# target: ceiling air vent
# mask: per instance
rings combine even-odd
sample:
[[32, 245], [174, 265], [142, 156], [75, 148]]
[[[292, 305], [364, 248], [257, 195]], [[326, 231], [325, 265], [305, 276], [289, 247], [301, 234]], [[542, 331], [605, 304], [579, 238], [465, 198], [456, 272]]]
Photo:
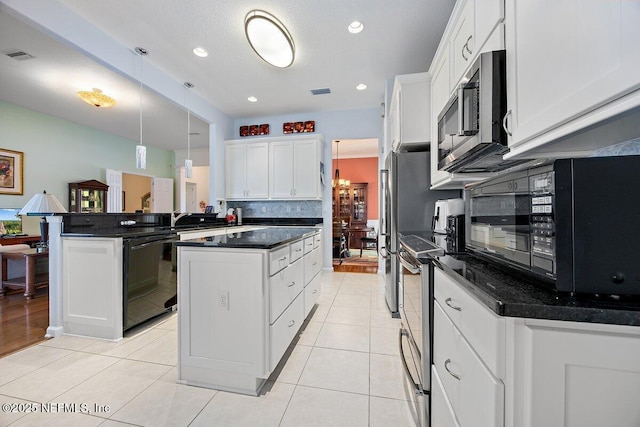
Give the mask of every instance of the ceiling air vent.
[[32, 55], [20, 50], [16, 49], [12, 49], [3, 51], [1, 52], [13, 59], [21, 61], [35, 58], [36, 57]]
[[317, 95], [330, 94], [331, 92], [332, 91], [328, 88], [321, 88], [319, 89], [312, 89], [311, 92], [313, 96]]

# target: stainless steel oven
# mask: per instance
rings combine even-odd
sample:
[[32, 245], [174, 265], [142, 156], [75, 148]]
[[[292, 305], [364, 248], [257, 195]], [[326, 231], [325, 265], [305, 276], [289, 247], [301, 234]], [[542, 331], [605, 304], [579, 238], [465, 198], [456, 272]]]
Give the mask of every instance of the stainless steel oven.
[[400, 266], [400, 285], [403, 296], [401, 311], [402, 326], [399, 333], [399, 345], [401, 358], [405, 371], [405, 387], [407, 398], [411, 405], [411, 411], [418, 426], [430, 426], [430, 405], [431, 373], [433, 325], [433, 279], [434, 273], [433, 256], [443, 255], [444, 251], [432, 243], [414, 235], [402, 236], [400, 238], [400, 246], [397, 255]]
[[176, 234], [132, 237], [124, 239], [123, 244], [123, 327], [125, 331], [165, 312], [172, 310], [177, 303], [177, 277], [175, 247], [173, 243], [178, 239]]

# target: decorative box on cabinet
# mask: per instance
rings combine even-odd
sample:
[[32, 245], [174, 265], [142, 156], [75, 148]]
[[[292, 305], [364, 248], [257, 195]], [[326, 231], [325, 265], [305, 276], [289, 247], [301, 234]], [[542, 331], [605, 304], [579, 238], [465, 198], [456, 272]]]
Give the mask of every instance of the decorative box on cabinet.
[[103, 213], [107, 212], [107, 194], [109, 186], [96, 180], [88, 180], [86, 181], [73, 182], [68, 184], [69, 190], [69, 212], [90, 213]]
[[543, 4], [532, 0], [506, 0], [506, 19], [508, 23], [506, 35], [507, 53], [508, 103], [510, 111], [507, 115], [506, 126], [511, 135], [509, 139], [510, 152], [505, 157], [537, 158], [542, 157], [573, 157], [591, 154], [593, 150], [640, 137], [638, 129], [640, 98], [640, 49], [636, 46], [640, 35], [640, 8], [637, 1], [605, 0], [580, 2], [561, 0]]

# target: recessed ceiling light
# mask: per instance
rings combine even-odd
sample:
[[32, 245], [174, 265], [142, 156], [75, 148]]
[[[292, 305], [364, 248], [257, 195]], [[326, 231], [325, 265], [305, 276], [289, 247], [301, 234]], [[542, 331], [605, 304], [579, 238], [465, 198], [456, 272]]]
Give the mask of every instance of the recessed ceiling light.
[[360, 33], [363, 29], [364, 27], [362, 23], [358, 21], [354, 21], [349, 25], [348, 29], [350, 33], [355, 34]]
[[274, 16], [264, 11], [258, 10], [253, 10], [246, 15], [245, 20], [245, 34], [253, 50], [265, 61], [274, 66], [281, 68], [289, 67], [293, 63], [295, 54], [295, 48], [293, 40], [290, 34], [284, 25]]
[[356, 86], [356, 89], [361, 91], [366, 89], [368, 85], [361, 83]]
[[193, 49], [193, 53], [198, 56], [201, 57], [206, 57], [208, 56], [208, 52], [203, 48], [201, 47], [197, 47]]
[[251, 97], [248, 97], [248, 101], [251, 102], [255, 103], [256, 102], [259, 100], [255, 97], [253, 96], [249, 96]]

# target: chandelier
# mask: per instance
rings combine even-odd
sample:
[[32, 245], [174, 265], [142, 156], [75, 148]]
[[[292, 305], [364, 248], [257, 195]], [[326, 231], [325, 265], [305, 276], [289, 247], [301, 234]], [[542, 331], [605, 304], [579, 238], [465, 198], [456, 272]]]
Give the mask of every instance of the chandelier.
[[350, 180], [340, 178], [339, 163], [339, 140], [336, 140], [336, 167], [334, 177], [334, 179], [332, 179], [332, 187], [337, 187], [335, 186], [344, 187], [349, 187], [350, 185]]
[[87, 103], [96, 107], [101, 108], [99, 107], [106, 108], [115, 105], [116, 101], [112, 98], [102, 93], [102, 90], [94, 87], [92, 91], [79, 91], [78, 94], [81, 99]]

